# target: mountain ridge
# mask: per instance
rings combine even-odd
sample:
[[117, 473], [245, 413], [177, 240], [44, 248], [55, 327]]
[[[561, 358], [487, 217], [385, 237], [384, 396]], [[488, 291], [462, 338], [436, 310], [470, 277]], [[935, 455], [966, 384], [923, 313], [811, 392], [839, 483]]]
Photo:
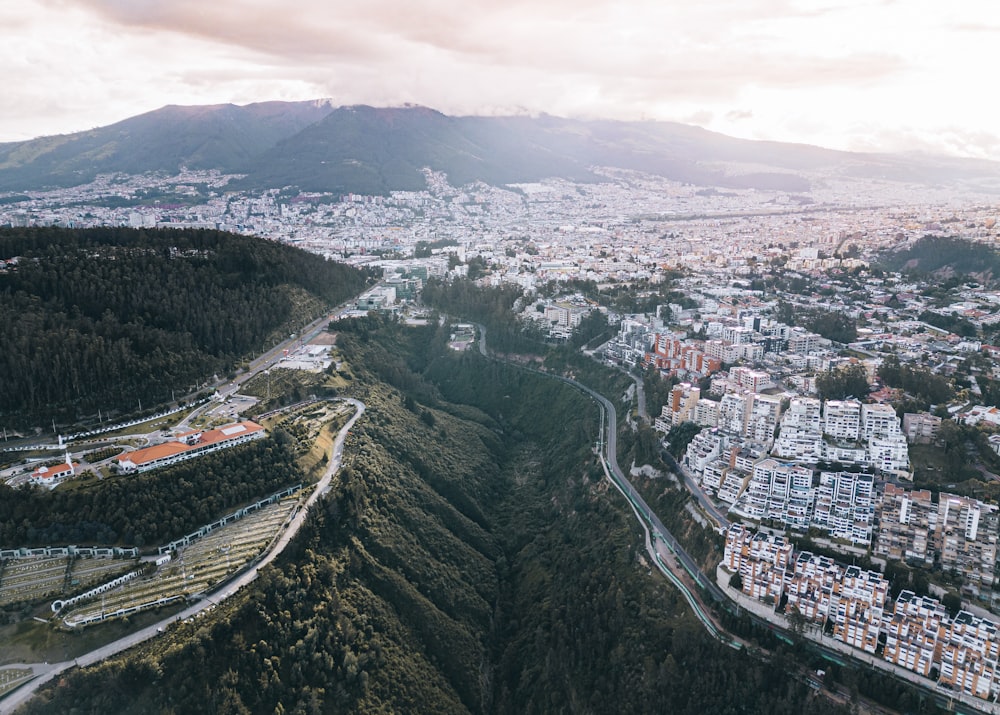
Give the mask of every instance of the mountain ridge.
[[171, 105], [85, 132], [0, 144], [0, 191], [16, 191], [81, 185], [101, 174], [137, 174], [207, 168], [244, 177], [233, 186], [251, 191], [295, 186], [304, 191], [373, 194], [424, 189], [423, 167], [444, 171], [455, 186], [478, 181], [498, 185], [556, 178], [584, 182], [598, 181], [595, 166], [639, 171], [702, 186], [806, 193], [827, 178], [900, 182], [932, 187], [968, 186], [989, 192], [999, 191], [1000, 164], [984, 160], [909, 154], [862, 154], [800, 144], [734, 138], [691, 125], [661, 121], [582, 120], [550, 116], [450, 116], [425, 106], [374, 107], [366, 105], [335, 106], [329, 99], [299, 102], [263, 102], [246, 105]]

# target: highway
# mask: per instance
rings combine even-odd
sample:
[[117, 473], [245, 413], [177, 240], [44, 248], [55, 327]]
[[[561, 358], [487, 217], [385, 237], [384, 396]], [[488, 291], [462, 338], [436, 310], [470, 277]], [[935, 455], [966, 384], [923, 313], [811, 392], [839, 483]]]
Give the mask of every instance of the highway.
[[179, 613], [85, 654], [72, 661], [57, 663], [18, 664], [4, 667], [32, 668], [37, 677], [0, 698], [0, 714], [12, 712], [29, 699], [39, 687], [71, 667], [92, 665], [150, 639], [156, 636], [173, 623], [196, 616], [203, 611], [211, 609], [256, 579], [261, 568], [267, 566], [282, 552], [304, 523], [310, 508], [328, 491], [333, 477], [341, 465], [343, 454], [343, 445], [349, 431], [365, 411], [365, 405], [357, 400], [345, 398], [334, 398], [352, 405], [356, 408], [355, 413], [341, 429], [335, 439], [327, 469], [304, 505], [297, 512], [270, 550], [250, 566], [216, 588], [211, 592]]
[[[626, 498], [646, 532], [647, 551], [656, 564], [681, 591], [698, 618], [712, 635], [739, 648], [739, 643], [717, 629], [700, 598], [684, 585], [680, 577], [666, 564], [659, 548], [666, 547], [693, 582], [706, 591], [716, 602], [726, 602], [726, 596], [714, 580], [704, 576], [697, 564], [673, 536], [620, 469], [617, 459], [617, 414], [614, 406], [607, 398], [573, 379], [524, 366], [517, 365], [523, 369], [561, 381], [585, 393], [597, 403], [601, 412], [605, 432], [602, 436], [602, 448], [600, 456], [605, 466], [606, 473], [613, 484]], [[491, 359], [497, 359], [489, 355], [486, 343], [486, 330], [484, 325], [476, 325], [480, 332], [479, 350], [481, 354]]]

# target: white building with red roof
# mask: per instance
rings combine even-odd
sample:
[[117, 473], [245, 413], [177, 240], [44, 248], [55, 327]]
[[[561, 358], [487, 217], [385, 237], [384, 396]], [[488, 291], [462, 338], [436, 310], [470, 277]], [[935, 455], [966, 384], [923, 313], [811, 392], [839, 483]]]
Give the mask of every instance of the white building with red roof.
[[118, 457], [118, 468], [122, 473], [145, 472], [265, 437], [267, 433], [262, 426], [252, 421], [243, 421], [202, 432], [194, 431], [186, 432], [177, 440], [156, 445], [126, 453]]
[[52, 466], [41, 466], [33, 471], [30, 478], [33, 483], [49, 488], [53, 488], [65, 480], [74, 476], [79, 465], [72, 462], [67, 452], [64, 462], [58, 465]]

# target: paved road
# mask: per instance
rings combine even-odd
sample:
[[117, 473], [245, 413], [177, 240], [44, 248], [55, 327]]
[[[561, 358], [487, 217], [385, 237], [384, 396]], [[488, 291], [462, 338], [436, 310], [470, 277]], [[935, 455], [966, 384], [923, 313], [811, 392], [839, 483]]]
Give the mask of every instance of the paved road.
[[211, 609], [257, 578], [260, 569], [272, 562], [290, 542], [305, 521], [308, 511], [322, 495], [328, 491], [332, 478], [339, 468], [342, 460], [344, 442], [349, 431], [364, 412], [366, 406], [358, 400], [337, 398], [354, 406], [357, 411], [340, 430], [334, 442], [327, 470], [303, 506], [296, 514], [270, 550], [250, 567], [216, 588], [202, 599], [177, 614], [79, 657], [75, 660], [58, 663], [28, 664], [7, 667], [32, 668], [37, 677], [0, 699], [0, 713], [10, 713], [29, 699], [40, 686], [48, 682], [57, 675], [74, 666], [86, 666], [94, 664], [156, 636], [172, 623], [192, 617], [207, 609]]
[[[636, 511], [644, 528], [647, 523], [652, 529], [652, 539], [657, 540], [668, 548], [679, 564], [696, 584], [707, 591], [715, 601], [723, 601], [727, 598], [714, 580], [704, 576], [695, 561], [682, 547], [625, 476], [618, 464], [617, 457], [617, 415], [615, 407], [606, 397], [573, 379], [528, 367], [520, 366], [524, 369], [559, 380], [580, 390], [595, 400], [604, 414], [603, 421], [605, 432], [602, 458], [606, 463], [614, 484], [626, 497]], [[708, 617], [699, 599], [684, 587], [682, 591], [701, 621], [706, 624]], [[485, 356], [490, 357], [487, 348], [485, 326], [478, 325], [480, 332], [479, 350]], [[653, 559], [663, 568], [661, 560]]]
[[681, 478], [685, 486], [698, 502], [704, 512], [715, 521], [720, 531], [727, 529], [731, 522], [727, 519], [727, 514], [721, 510], [709, 496], [702, 490], [697, 482], [682, 465], [678, 463], [668, 451], [661, 449], [661, 459], [670, 466], [672, 471]]
[[[696, 563], [677, 541], [626, 478], [617, 463], [616, 426], [617, 415], [613, 405], [607, 398], [575, 380], [524, 366], [519, 367], [560, 380], [586, 393], [596, 401], [605, 415], [606, 437], [605, 450], [601, 457], [608, 475], [617, 489], [627, 498], [645, 533], [646, 550], [658, 567], [678, 588], [693, 610], [696, 616], [710, 634], [735, 648], [744, 647], [745, 643], [723, 630], [713, 618], [700, 594], [688, 588], [684, 581], [688, 578], [699, 587], [713, 600], [727, 607], [731, 606], [731, 600], [714, 579], [703, 574]], [[941, 706], [952, 710], [955, 705], [954, 694], [943, 692], [909, 671], [894, 672], [887, 662], [859, 652], [839, 642], [822, 639], [810, 641], [810, 646], [835, 662], [848, 662], [857, 667], [877, 667], [901, 678], [931, 697]], [[963, 698], [963, 706], [978, 712], [1000, 713], [1000, 705]], [[771, 620], [750, 612], [746, 612], [753, 620], [778, 633], [788, 634], [785, 629]], [[480, 325], [480, 352], [488, 357], [485, 328]], [[678, 470], [690, 490], [691, 483], [684, 471]], [[702, 493], [696, 488], [691, 490], [696, 497]], [[722, 518], [722, 523], [729, 524]]]

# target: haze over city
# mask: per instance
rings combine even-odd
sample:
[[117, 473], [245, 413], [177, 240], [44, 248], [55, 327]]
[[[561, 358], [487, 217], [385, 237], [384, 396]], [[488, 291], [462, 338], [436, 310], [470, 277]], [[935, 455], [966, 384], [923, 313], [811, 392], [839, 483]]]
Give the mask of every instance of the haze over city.
[[102, 126], [168, 104], [198, 104], [327, 98], [334, 104], [425, 104], [450, 114], [548, 113], [581, 118], [653, 119], [685, 122], [739, 137], [799, 142], [858, 151], [918, 151], [1000, 159], [1000, 140], [992, 128], [996, 100], [983, 83], [982, 69], [997, 65], [1000, 10], [992, 3], [879, 2], [766, 0], [711, 0], [694, 5], [646, 0], [622, 4], [606, 0], [518, 2], [436, 0], [418, 4], [389, 0], [352, 4], [303, 0], [293, 8], [268, 0], [254, 2], [169, 0], [155, 3], [112, 0], [29, 0], [0, 8], [0, 63], [6, 68], [5, 101], [0, 111], [0, 141], [16, 141]]

